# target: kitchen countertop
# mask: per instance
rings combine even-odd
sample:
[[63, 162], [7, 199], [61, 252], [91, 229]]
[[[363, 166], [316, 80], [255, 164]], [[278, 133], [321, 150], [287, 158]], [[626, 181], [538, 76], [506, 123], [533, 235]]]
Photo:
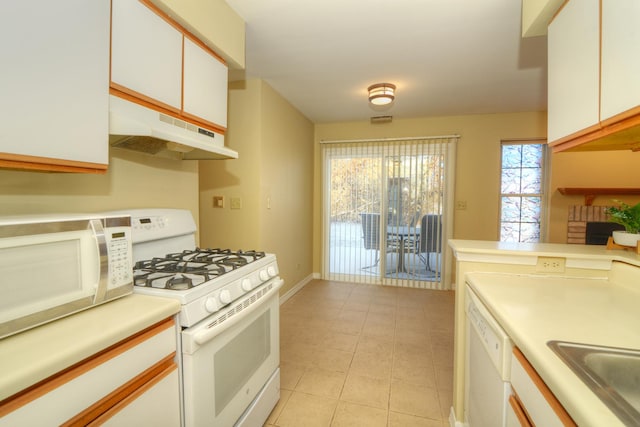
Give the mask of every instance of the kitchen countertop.
[[476, 272], [466, 274], [466, 281], [524, 354], [579, 426], [613, 426], [622, 425], [618, 419], [546, 344], [550, 340], [557, 340], [590, 344], [640, 349], [640, 334], [637, 329], [640, 322], [640, 287], [637, 280], [623, 280], [616, 282], [606, 278], [597, 278], [521, 275], [509, 273], [488, 273]]
[[538, 256], [551, 256], [566, 257], [568, 267], [609, 270], [611, 262], [618, 261], [633, 265], [640, 266], [640, 256], [632, 250], [608, 250], [605, 246], [549, 243], [523, 243], [452, 239], [447, 242], [459, 261], [472, 261], [517, 264], [535, 264]]
[[132, 294], [18, 334], [0, 340], [0, 401], [69, 367], [122, 340], [179, 312], [181, 303], [173, 299]]

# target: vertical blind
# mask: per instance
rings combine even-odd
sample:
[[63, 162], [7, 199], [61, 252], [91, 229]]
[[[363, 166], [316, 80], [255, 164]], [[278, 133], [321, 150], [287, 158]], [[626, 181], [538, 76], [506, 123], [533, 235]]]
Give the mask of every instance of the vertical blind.
[[324, 168], [323, 191], [324, 238], [323, 279], [435, 289], [450, 289], [446, 279], [446, 239], [451, 226], [449, 218], [455, 147], [458, 136], [443, 136], [386, 140], [331, 141], [322, 143]]

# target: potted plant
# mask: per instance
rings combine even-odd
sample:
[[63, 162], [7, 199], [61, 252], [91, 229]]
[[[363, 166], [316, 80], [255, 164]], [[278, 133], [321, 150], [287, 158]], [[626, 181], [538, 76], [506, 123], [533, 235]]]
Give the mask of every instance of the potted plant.
[[614, 243], [625, 246], [631, 246], [636, 247], [640, 238], [640, 203], [632, 206], [618, 200], [613, 200], [620, 206], [607, 208], [605, 211], [609, 216], [609, 221], [619, 224], [625, 227], [625, 231], [613, 231], [613, 237]]

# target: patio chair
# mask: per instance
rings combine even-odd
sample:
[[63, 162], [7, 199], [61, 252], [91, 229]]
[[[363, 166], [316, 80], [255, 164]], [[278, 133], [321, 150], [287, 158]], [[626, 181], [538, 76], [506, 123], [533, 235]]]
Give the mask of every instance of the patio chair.
[[432, 271], [430, 264], [430, 253], [441, 253], [442, 231], [441, 216], [436, 214], [427, 214], [422, 217], [421, 222], [421, 228], [418, 252], [420, 259], [425, 263], [427, 271]]
[[368, 250], [376, 250], [376, 260], [374, 264], [363, 268], [370, 268], [378, 265], [380, 258], [380, 213], [360, 213], [361, 218], [364, 248]]

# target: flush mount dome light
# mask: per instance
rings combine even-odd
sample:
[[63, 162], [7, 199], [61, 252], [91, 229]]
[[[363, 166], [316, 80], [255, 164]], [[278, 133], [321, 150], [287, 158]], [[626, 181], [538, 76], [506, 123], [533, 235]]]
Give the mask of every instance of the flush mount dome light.
[[395, 91], [396, 87], [394, 84], [386, 83], [378, 83], [368, 87], [369, 97], [369, 102], [374, 105], [386, 105], [390, 103], [394, 100], [395, 96]]

